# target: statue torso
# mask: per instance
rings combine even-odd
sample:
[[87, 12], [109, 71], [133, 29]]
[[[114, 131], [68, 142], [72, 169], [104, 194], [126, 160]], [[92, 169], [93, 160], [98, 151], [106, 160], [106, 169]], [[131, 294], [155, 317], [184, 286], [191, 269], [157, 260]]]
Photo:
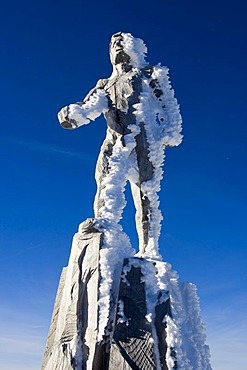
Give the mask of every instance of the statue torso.
[[108, 125], [111, 129], [120, 134], [124, 135], [129, 133], [128, 124], [135, 124], [136, 118], [133, 113], [134, 109], [133, 105], [139, 102], [139, 97], [142, 90], [142, 80], [143, 76], [150, 73], [150, 67], [140, 70], [132, 70], [112, 78], [107, 79], [104, 88], [106, 92], [109, 99], [109, 111], [106, 112], [105, 115]]

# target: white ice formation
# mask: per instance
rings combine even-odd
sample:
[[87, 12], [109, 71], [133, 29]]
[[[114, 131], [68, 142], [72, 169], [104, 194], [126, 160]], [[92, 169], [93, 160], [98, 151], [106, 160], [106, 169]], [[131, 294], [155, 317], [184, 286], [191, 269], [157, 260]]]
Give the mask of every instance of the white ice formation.
[[134, 255], [135, 251], [131, 246], [128, 236], [122, 231], [122, 226], [104, 219], [97, 219], [94, 226], [98, 231], [103, 232], [104, 236], [102, 246], [100, 250], [100, 269], [101, 279], [99, 289], [99, 297], [98, 301], [99, 313], [99, 324], [97, 341], [103, 340], [103, 335], [110, 335], [106, 330], [109, 320], [114, 321], [114, 319], [116, 312], [111, 310], [111, 301], [113, 293], [112, 289], [115, 276], [115, 273], [122, 268], [123, 259]]

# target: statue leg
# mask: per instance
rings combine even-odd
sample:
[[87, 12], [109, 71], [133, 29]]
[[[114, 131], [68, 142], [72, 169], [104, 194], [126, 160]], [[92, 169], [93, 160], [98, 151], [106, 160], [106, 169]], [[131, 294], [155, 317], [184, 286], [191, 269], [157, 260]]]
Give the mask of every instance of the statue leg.
[[108, 128], [106, 138], [102, 146], [96, 168], [96, 174], [95, 174], [97, 186], [97, 191], [94, 203], [94, 212], [96, 218], [106, 218], [118, 223], [122, 217], [123, 208], [126, 204], [124, 193], [125, 186], [127, 181], [128, 163], [128, 159], [129, 153], [123, 151], [123, 146], [121, 138], [122, 136], [113, 131]]
[[161, 259], [158, 251], [158, 241], [160, 233], [162, 216], [159, 208], [159, 201], [158, 192], [160, 189], [160, 182], [158, 174], [159, 169], [155, 169], [149, 158], [149, 147], [146, 138], [144, 127], [141, 127], [141, 131], [139, 135], [136, 136], [136, 164], [138, 175], [138, 179], [130, 179], [132, 193], [136, 210], [136, 226], [139, 239], [139, 254], [142, 256]]
[[148, 198], [144, 195], [139, 184], [138, 183], [134, 183], [130, 181], [131, 189], [132, 194], [136, 211], [135, 217], [136, 223], [136, 227], [139, 240], [139, 249], [141, 253], [144, 253], [146, 249], [148, 244], [149, 232], [148, 233], [149, 227], [149, 218], [148, 214], [149, 212], [150, 206]]
[[161, 212], [158, 207], [159, 205], [159, 198], [156, 190], [152, 180], [146, 182], [141, 184], [130, 182], [133, 197], [136, 210], [136, 227], [138, 235], [139, 241], [139, 255], [145, 257], [156, 258], [160, 259], [160, 256], [158, 252], [158, 242], [160, 234], [162, 217]]

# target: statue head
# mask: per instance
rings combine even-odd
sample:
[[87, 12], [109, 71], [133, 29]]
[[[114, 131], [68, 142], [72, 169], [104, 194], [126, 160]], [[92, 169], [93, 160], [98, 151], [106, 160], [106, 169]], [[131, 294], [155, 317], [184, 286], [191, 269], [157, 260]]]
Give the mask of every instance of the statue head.
[[129, 33], [120, 32], [115, 34], [111, 37], [110, 48], [110, 57], [113, 68], [119, 65], [128, 65], [133, 68], [143, 68], [147, 64], [145, 60], [146, 55], [147, 51], [147, 48], [143, 40], [134, 37]]

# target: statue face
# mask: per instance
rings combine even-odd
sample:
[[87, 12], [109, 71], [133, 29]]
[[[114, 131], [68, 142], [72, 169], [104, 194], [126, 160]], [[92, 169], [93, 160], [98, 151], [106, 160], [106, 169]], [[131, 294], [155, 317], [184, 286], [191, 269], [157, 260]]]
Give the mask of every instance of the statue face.
[[123, 37], [121, 33], [117, 33], [112, 36], [110, 44], [110, 55], [111, 63], [114, 65], [126, 63], [129, 63], [130, 59], [129, 55], [127, 55], [124, 51], [123, 44], [122, 46]]

